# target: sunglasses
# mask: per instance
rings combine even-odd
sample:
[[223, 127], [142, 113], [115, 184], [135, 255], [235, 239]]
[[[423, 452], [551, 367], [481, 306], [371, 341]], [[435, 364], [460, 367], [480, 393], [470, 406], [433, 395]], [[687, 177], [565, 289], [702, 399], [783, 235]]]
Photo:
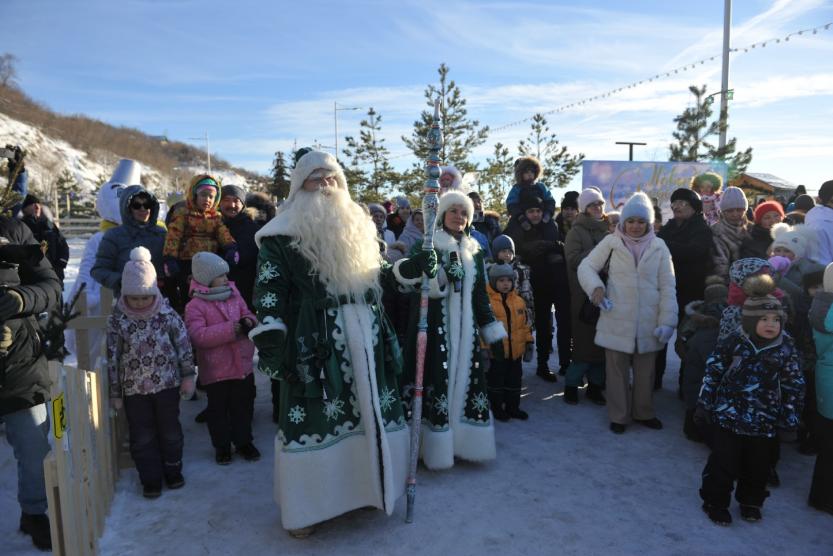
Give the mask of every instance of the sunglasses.
[[153, 207], [152, 206], [150, 202], [134, 202], [136, 201], [130, 203], [130, 208], [136, 210], [142, 210], [144, 209], [149, 210]]

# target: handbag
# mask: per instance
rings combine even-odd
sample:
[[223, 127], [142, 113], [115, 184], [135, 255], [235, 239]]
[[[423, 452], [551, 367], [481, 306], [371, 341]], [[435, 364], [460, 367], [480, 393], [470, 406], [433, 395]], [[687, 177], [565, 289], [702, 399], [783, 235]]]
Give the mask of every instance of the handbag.
[[[584, 323], [595, 327], [597, 325], [601, 312], [600, 308], [592, 303], [589, 296], [585, 295], [582, 305], [580, 308], [578, 316], [579, 320]], [[609, 263], [612, 255], [612, 249], [605, 264], [599, 274], [601, 280], [606, 287], [607, 284]]]

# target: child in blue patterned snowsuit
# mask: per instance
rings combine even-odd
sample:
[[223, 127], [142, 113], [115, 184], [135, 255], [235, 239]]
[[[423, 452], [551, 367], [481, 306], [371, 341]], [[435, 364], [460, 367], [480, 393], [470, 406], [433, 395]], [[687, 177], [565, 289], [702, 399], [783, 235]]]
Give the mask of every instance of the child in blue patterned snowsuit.
[[768, 275], [750, 279], [760, 282], [749, 289], [755, 292], [743, 304], [741, 327], [725, 340], [720, 341], [708, 361], [695, 415], [695, 422], [714, 423], [714, 436], [711, 454], [702, 474], [701, 496], [704, 510], [712, 521], [721, 525], [730, 525], [732, 518], [728, 510], [733, 484], [737, 481], [735, 497], [739, 504], [742, 518], [748, 521], [761, 520], [760, 509], [769, 493], [765, 488], [769, 472], [772, 446], [779, 430], [795, 430], [799, 424], [805, 389], [798, 351], [792, 338], [783, 332], [785, 317], [780, 301], [770, 294], [774, 291], [774, 281]]

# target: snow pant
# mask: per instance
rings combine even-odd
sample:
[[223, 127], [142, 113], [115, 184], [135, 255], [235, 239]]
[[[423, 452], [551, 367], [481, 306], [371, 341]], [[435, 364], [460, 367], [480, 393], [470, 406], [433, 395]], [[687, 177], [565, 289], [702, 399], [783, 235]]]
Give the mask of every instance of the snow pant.
[[189, 292], [191, 273], [191, 260], [176, 260], [179, 267], [179, 273], [175, 276], [166, 279], [163, 293], [167, 296], [172, 307], [178, 314], [183, 315], [185, 306], [190, 299]]
[[[605, 348], [606, 363], [605, 368], [607, 406], [610, 423], [627, 424], [633, 419], [642, 420], [651, 419], [655, 417], [652, 398], [654, 381], [653, 377], [656, 352], [630, 354]], [[633, 371], [633, 380], [631, 386], [631, 367]]]
[[280, 393], [281, 381], [274, 379], [270, 379], [271, 387], [272, 415], [273, 421], [277, 424], [279, 417], [280, 413], [279, 409]]
[[170, 479], [181, 473], [184, 436], [179, 420], [179, 407], [180, 397], [178, 388], [171, 388], [153, 394], [125, 396], [124, 403], [128, 424], [131, 454], [143, 485], [156, 486], [161, 485], [163, 477]]
[[818, 452], [808, 501], [810, 505], [816, 508], [833, 514], [833, 421], [817, 413], [815, 430], [818, 441]]
[[551, 317], [553, 305], [555, 308], [555, 312], [559, 366], [564, 367], [570, 364], [572, 351], [572, 336], [569, 291], [565, 283], [563, 288], [533, 290], [534, 302], [537, 363], [539, 368], [547, 365], [552, 348], [552, 326]]
[[582, 379], [585, 375], [590, 384], [603, 388], [605, 383], [605, 363], [590, 363], [573, 360], [566, 371], [566, 386], [571, 387], [582, 387]]
[[5, 423], [7, 440], [12, 448], [17, 461], [18, 483], [18, 499], [22, 512], [28, 514], [44, 514], [47, 509], [47, 500], [44, 475], [43, 461], [50, 449], [48, 438], [50, 428], [46, 405], [45, 403], [3, 415], [2, 419]]
[[487, 377], [488, 393], [491, 406], [498, 409], [515, 410], [519, 409], [522, 386], [522, 362], [521, 358], [514, 360], [502, 358], [498, 359], [490, 359]]
[[773, 438], [753, 436], [740, 435], [719, 426], [715, 426], [711, 455], [702, 473], [702, 483], [700, 495], [704, 502], [720, 508], [728, 508], [734, 483], [738, 481], [735, 497], [739, 504], [757, 507], [761, 507], [769, 493], [766, 489], [770, 466]]
[[214, 449], [229, 449], [232, 442], [239, 448], [252, 442], [252, 427], [254, 400], [254, 375], [250, 373], [246, 378], [226, 380], [211, 383], [206, 385], [206, 389], [208, 401], [207, 412], [207, 423]]

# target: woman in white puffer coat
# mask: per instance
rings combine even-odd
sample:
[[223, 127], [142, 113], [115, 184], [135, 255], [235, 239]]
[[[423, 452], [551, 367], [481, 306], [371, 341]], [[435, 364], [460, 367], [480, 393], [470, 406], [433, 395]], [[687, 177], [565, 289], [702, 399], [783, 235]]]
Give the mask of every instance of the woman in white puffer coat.
[[[675, 280], [670, 252], [662, 239], [656, 237], [653, 230], [654, 210], [650, 200], [644, 193], [638, 192], [631, 197], [622, 209], [620, 221], [614, 233], [605, 237], [578, 266], [578, 278], [582, 288], [596, 305], [603, 307], [596, 329], [595, 343], [605, 349], [607, 402], [611, 431], [621, 435], [631, 419], [653, 429], [662, 429], [662, 423], [655, 416], [653, 405], [654, 364], [657, 353], [670, 339], [678, 323]], [[606, 285], [600, 276], [606, 267], [608, 276]], [[633, 387], [630, 386], [630, 371], [633, 367]]]

